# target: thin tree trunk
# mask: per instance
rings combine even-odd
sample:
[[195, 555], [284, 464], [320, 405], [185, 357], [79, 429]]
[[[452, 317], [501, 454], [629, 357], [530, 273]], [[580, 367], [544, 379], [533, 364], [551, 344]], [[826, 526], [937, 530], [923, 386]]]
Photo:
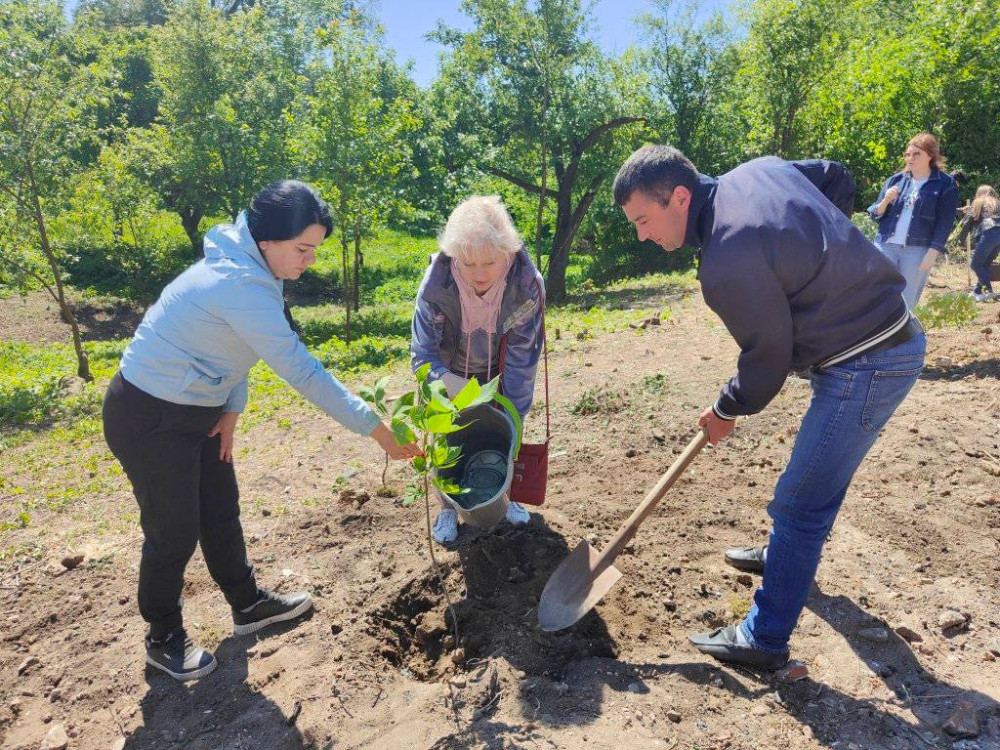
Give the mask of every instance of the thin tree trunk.
[[[352, 294], [352, 286], [350, 270], [350, 250], [345, 225], [341, 221], [340, 228], [340, 233], [342, 256], [342, 275], [344, 291], [345, 323], [345, 343], [349, 344], [351, 340], [351, 314], [353, 305]], [[343, 200], [341, 202], [341, 216], [345, 208]]]
[[543, 107], [541, 115], [541, 133], [540, 154], [541, 178], [536, 221], [536, 235], [535, 240], [536, 266], [541, 272], [542, 268], [542, 229], [547, 186], [547, 114], [549, 95], [548, 81], [546, 76], [543, 92]]
[[35, 218], [40, 240], [41, 247], [51, 269], [62, 317], [71, 327], [73, 341], [78, 363], [78, 376], [88, 382], [93, 382], [93, 377], [89, 369], [89, 361], [83, 348], [78, 323], [66, 299], [60, 271], [48, 240], [47, 231], [32, 167], [29, 162], [28, 171]]
[[354, 243], [353, 294], [354, 311], [358, 312], [360, 308], [360, 293], [359, 270], [363, 262], [361, 251], [361, 234], [360, 227], [356, 226], [355, 230]]

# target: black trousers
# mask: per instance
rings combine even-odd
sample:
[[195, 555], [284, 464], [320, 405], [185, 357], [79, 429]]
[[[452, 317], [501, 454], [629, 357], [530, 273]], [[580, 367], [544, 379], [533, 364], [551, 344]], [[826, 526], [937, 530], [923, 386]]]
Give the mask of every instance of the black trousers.
[[222, 407], [204, 407], [176, 404], [153, 397], [134, 386], [117, 373], [110, 383], [103, 404], [104, 433], [108, 445], [125, 470], [139, 505], [144, 540], [139, 575], [138, 603], [141, 615], [150, 625], [150, 635], [157, 639], [183, 623], [180, 603], [184, 571], [200, 540], [207, 567], [232, 607], [243, 609], [255, 603], [258, 592], [253, 569], [248, 561], [239, 514], [239, 493], [233, 465], [219, 460], [220, 436], [206, 437], [223, 412]]

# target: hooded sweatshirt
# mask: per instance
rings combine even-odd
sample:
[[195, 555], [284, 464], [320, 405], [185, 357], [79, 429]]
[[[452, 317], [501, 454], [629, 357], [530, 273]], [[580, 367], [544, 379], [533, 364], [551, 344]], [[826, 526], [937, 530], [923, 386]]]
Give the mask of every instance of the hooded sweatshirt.
[[170, 283], [144, 317], [120, 362], [122, 377], [146, 393], [172, 403], [212, 407], [224, 406], [225, 411], [242, 412], [247, 402], [247, 373], [261, 359], [302, 395], [348, 429], [362, 435], [370, 435], [381, 420], [360, 398], [350, 393], [305, 347], [284, 317], [283, 282], [273, 276], [249, 231], [244, 212], [234, 224], [220, 224], [209, 231], [204, 240], [205, 256]]

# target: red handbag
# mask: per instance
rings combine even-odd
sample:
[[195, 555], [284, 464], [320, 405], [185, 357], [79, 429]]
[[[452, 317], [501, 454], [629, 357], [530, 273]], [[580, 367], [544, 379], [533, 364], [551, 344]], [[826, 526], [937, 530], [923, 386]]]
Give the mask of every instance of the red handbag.
[[[543, 352], [545, 391], [546, 437], [544, 442], [536, 444], [522, 443], [514, 464], [514, 474], [510, 492], [510, 499], [518, 503], [537, 506], [543, 505], [546, 493], [549, 446], [551, 438], [548, 365], [547, 360], [547, 341], [545, 331], [545, 313], [543, 300], [542, 309], [541, 331], [543, 338]], [[504, 334], [499, 352], [501, 384], [502, 391], [503, 372], [505, 364], [508, 334]]]

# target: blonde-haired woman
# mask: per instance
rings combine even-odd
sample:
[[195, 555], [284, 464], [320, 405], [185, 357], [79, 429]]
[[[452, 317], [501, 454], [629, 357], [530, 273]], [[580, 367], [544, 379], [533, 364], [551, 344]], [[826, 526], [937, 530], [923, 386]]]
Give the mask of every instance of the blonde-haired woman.
[[960, 246], [968, 234], [972, 234], [974, 248], [970, 262], [970, 266], [977, 277], [977, 284], [971, 294], [979, 302], [991, 301], [1000, 299], [1000, 295], [994, 293], [990, 277], [990, 268], [1000, 251], [1000, 199], [995, 189], [989, 185], [980, 185], [964, 219], [958, 237]]
[[891, 176], [885, 183], [876, 201], [869, 207], [868, 213], [879, 224], [875, 244], [896, 266], [907, 282], [903, 295], [910, 309], [915, 309], [937, 256], [943, 251], [954, 224], [958, 202], [958, 191], [954, 179], [944, 171], [947, 161], [941, 153], [937, 139], [931, 133], [919, 133], [910, 139], [904, 152], [904, 169]]
[[[545, 301], [542, 278], [528, 256], [509, 215], [498, 196], [472, 196], [454, 209], [439, 237], [440, 252], [433, 255], [418, 292], [412, 324], [411, 363], [413, 370], [430, 363], [430, 378], [443, 380], [452, 396], [473, 376], [483, 383], [495, 376], [503, 366], [501, 389], [524, 419], [532, 403], [536, 370], [542, 343], [542, 313]], [[433, 537], [441, 544], [453, 542], [458, 536], [457, 512], [442, 505], [433, 529]], [[527, 523], [531, 517], [522, 506], [511, 501], [506, 518], [514, 524]], [[500, 345], [505, 336], [507, 343], [504, 361], [500, 363]]]

